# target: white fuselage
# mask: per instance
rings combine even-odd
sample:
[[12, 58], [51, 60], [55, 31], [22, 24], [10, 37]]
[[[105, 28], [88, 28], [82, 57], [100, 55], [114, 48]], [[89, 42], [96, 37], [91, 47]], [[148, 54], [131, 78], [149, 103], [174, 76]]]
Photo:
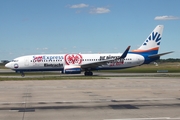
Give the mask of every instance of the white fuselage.
[[[95, 63], [100, 61], [109, 59], [121, 56], [123, 54], [44, 54], [41, 55], [30, 55], [19, 57], [15, 59], [11, 62], [6, 65], [6, 67], [8, 67], [16, 71], [50, 71], [59, 70], [59, 71], [63, 70], [65, 66], [80, 66], [92, 63]], [[143, 56], [138, 54], [134, 54], [128, 53], [124, 61], [117, 61], [119, 60], [108, 62], [105, 64], [104, 64], [94, 68], [98, 70], [105, 69], [103, 70], [110, 69], [119, 69], [132, 67], [141, 65], [143, 64], [145, 59], [144, 58]]]

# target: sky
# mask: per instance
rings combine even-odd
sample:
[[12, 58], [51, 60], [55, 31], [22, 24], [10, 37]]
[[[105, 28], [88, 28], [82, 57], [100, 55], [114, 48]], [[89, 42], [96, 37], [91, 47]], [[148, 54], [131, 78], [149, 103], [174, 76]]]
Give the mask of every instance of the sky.
[[122, 53], [130, 44], [131, 50], [136, 49], [141, 45], [151, 32], [157, 25], [164, 25], [164, 29], [161, 42], [159, 53], [171, 51], [175, 51], [173, 53], [162, 57], [162, 59], [173, 58], [180, 58], [180, 0], [0, 0], [0, 60], [10, 60], [20, 56], [34, 54], [53, 54], [76, 53]]

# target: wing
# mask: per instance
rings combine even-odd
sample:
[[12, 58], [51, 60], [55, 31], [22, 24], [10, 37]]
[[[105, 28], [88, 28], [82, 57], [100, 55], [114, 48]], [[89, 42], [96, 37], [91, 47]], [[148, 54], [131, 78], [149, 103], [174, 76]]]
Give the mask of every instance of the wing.
[[114, 60], [124, 59], [127, 55], [129, 51], [130, 47], [129, 45], [124, 52], [120, 57], [112, 59], [102, 60], [97, 62], [85, 64], [81, 65], [82, 70], [83, 69], [88, 68], [95, 68], [99, 66], [105, 65], [109, 62], [116, 61]]

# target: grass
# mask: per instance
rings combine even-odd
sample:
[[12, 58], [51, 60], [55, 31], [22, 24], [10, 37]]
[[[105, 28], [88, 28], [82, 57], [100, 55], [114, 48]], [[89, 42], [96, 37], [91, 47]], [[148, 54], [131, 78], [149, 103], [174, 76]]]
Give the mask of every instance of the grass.
[[177, 63], [161, 63], [157, 65], [159, 66], [156, 66], [153, 64], [144, 65], [131, 68], [118, 70], [108, 70], [102, 72], [106, 72], [121, 73], [157, 73], [158, 70], [168, 70], [168, 73], [180, 73], [180, 68], [179, 63], [175, 62]]
[[5, 65], [1, 63], [0, 65], [0, 69], [8, 69], [4, 67], [6, 66]]
[[89, 77], [91, 76], [88, 77], [84, 76], [46, 76], [44, 77], [0, 77], [0, 81], [17, 81], [32, 80], [87, 80], [92, 79], [90, 80], [95, 79], [108, 79], [106, 77], [94, 76]]

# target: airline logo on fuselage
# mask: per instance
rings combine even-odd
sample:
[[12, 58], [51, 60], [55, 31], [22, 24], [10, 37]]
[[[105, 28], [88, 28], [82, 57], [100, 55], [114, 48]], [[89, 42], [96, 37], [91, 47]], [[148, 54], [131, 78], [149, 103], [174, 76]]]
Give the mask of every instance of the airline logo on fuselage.
[[62, 60], [63, 58], [63, 56], [49, 56], [47, 55], [43, 56], [39, 55], [41, 56], [33, 56], [33, 60], [39, 62], [41, 62], [43, 60]]
[[82, 55], [78, 54], [67, 54], [64, 56], [65, 62], [67, 65], [77, 64], [81, 64], [82, 62]]
[[147, 45], [148, 42], [152, 40], [153, 41], [157, 43], [157, 45], [160, 45], [160, 42], [161, 38], [159, 33], [157, 31], [156, 33], [152, 32], [150, 36], [148, 38], [143, 44], [143, 45]]
[[109, 62], [107, 62], [108, 67], [109, 66], [119, 66], [123, 64], [124, 64], [124, 59], [118, 59], [116, 58], [120, 58], [120, 56], [112, 56], [108, 55], [110, 56], [100, 56], [100, 60], [104, 60], [113, 59], [117, 59], [113, 61]]

